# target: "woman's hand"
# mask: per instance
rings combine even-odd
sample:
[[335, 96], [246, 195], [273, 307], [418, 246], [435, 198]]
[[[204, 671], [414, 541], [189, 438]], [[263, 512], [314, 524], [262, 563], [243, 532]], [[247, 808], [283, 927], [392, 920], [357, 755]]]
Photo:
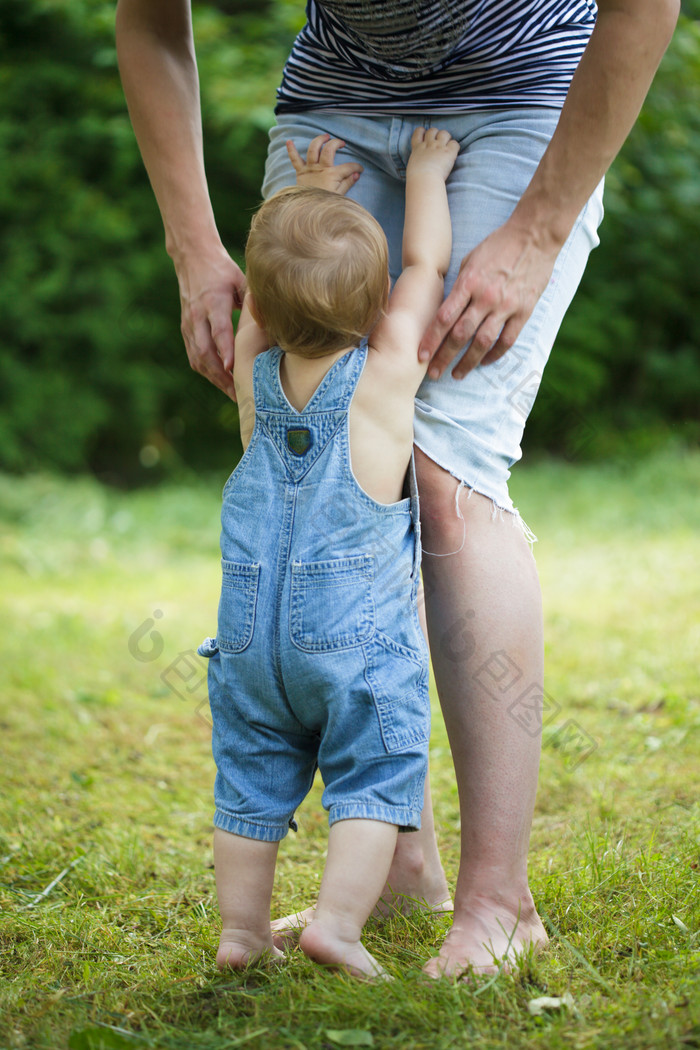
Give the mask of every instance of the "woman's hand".
[[286, 142], [287, 151], [296, 173], [298, 186], [321, 188], [344, 195], [358, 180], [364, 168], [357, 162], [348, 162], [335, 166], [335, 157], [337, 150], [346, 144], [342, 141], [325, 133], [314, 138], [308, 147], [306, 161], [302, 160], [292, 140]]
[[234, 336], [231, 311], [242, 306], [245, 293], [245, 276], [223, 248], [207, 256], [192, 255], [175, 260], [180, 291], [181, 309], [181, 328], [191, 368], [206, 378], [234, 400], [236, 399], [232, 373], [234, 358]]
[[427, 373], [432, 378], [438, 378], [468, 343], [468, 348], [451, 373], [455, 379], [461, 379], [475, 366], [496, 361], [514, 344], [550, 279], [561, 245], [553, 241], [536, 240], [531, 231], [508, 222], [491, 234], [463, 259], [457, 279], [425, 334], [419, 350], [419, 360], [431, 360]]

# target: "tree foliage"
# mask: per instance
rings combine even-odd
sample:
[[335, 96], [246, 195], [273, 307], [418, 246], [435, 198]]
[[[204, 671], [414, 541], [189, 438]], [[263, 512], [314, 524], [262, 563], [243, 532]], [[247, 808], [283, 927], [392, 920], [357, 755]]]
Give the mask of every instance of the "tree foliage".
[[[239, 453], [236, 408], [188, 368], [180, 337], [177, 284], [163, 245], [161, 221], [131, 131], [116, 66], [113, 0], [0, 0], [0, 231], [2, 343], [0, 347], [0, 468], [18, 471], [48, 466], [63, 470], [91, 470], [117, 481], [132, 481], [167, 470], [222, 468]], [[696, 2], [687, 9], [639, 121], [609, 177], [601, 248], [594, 253], [580, 293], [563, 327], [530, 428], [530, 443], [570, 454], [584, 451], [583, 433], [605, 442], [620, 427], [657, 431], [679, 421], [697, 421], [700, 390], [697, 248], [700, 218], [700, 13]], [[302, 0], [220, 0], [195, 6], [195, 28], [202, 89], [206, 161], [214, 207], [224, 241], [239, 260], [250, 215], [257, 202], [276, 87], [286, 52], [303, 18]]]

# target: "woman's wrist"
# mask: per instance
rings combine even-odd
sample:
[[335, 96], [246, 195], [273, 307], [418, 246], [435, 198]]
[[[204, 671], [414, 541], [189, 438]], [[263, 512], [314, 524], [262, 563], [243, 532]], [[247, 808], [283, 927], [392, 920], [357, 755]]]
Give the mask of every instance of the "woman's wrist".
[[213, 221], [205, 224], [200, 223], [187, 227], [180, 226], [176, 229], [166, 227], [166, 250], [177, 269], [192, 258], [208, 259], [215, 261], [229, 256], [221, 240], [215, 225]]
[[569, 201], [553, 201], [550, 195], [533, 190], [526, 192], [518, 203], [506, 225], [540, 252], [557, 254], [563, 246], [569, 235], [583, 204]]

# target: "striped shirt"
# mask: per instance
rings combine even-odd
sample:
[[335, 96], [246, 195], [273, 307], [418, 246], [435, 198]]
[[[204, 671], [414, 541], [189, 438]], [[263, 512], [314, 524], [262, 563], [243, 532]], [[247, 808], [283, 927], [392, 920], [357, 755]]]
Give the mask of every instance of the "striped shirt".
[[322, 0], [307, 0], [307, 23], [297, 38], [286, 65], [277, 99], [276, 113], [321, 109], [365, 113], [448, 113], [468, 110], [530, 106], [561, 107], [572, 77], [595, 24], [597, 9], [594, 0]]

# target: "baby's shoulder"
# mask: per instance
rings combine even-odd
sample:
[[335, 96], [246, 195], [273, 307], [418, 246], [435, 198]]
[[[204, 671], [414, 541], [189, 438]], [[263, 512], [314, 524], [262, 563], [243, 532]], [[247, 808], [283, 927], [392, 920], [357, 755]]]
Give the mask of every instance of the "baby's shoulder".
[[402, 325], [400, 318], [393, 317], [389, 324], [387, 319], [383, 320], [369, 340], [367, 361], [362, 379], [375, 397], [383, 397], [393, 403], [398, 399], [412, 401], [425, 375], [426, 365], [418, 360], [418, 347], [421, 334], [414, 331], [410, 325]]

